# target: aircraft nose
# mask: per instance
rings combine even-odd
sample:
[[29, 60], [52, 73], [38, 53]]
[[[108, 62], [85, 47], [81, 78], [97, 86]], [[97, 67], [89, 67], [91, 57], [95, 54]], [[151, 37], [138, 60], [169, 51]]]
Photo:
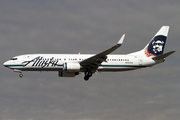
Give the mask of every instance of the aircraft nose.
[[6, 67], [10, 66], [8, 64], [8, 61], [7, 61], [2, 64]]

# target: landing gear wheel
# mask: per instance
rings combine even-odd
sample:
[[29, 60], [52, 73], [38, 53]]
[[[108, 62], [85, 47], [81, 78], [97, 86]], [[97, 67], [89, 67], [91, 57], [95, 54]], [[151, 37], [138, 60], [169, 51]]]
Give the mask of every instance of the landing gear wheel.
[[92, 75], [92, 73], [90, 72], [88, 72], [88, 76], [91, 77]]
[[84, 79], [85, 81], [90, 80], [88, 79], [92, 76], [92, 72], [91, 72], [87, 70], [86, 72], [85, 70], [85, 75]]
[[84, 79], [86, 81], [90, 80], [89, 79], [89, 76], [85, 76]]
[[23, 76], [23, 74], [19, 74], [19, 77], [22, 78]]

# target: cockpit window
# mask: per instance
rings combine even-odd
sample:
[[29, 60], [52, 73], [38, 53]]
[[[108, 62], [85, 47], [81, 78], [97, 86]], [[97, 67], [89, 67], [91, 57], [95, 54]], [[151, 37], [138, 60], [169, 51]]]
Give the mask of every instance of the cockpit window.
[[17, 60], [17, 58], [12, 58], [9, 60]]

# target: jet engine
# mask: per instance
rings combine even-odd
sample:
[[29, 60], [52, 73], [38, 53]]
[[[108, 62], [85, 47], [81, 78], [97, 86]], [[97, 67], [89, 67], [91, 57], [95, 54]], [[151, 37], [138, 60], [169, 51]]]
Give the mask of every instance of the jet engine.
[[67, 63], [67, 62], [63, 64], [63, 70], [69, 72], [79, 72], [81, 67], [82, 66], [78, 63]]

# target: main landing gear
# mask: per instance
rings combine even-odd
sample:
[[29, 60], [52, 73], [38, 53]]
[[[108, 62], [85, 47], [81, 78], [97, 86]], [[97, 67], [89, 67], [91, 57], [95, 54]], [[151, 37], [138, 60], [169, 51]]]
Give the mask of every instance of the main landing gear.
[[90, 80], [88, 79], [92, 76], [92, 72], [87, 70], [86, 72], [85, 70], [85, 75], [84, 79], [85, 81]]

